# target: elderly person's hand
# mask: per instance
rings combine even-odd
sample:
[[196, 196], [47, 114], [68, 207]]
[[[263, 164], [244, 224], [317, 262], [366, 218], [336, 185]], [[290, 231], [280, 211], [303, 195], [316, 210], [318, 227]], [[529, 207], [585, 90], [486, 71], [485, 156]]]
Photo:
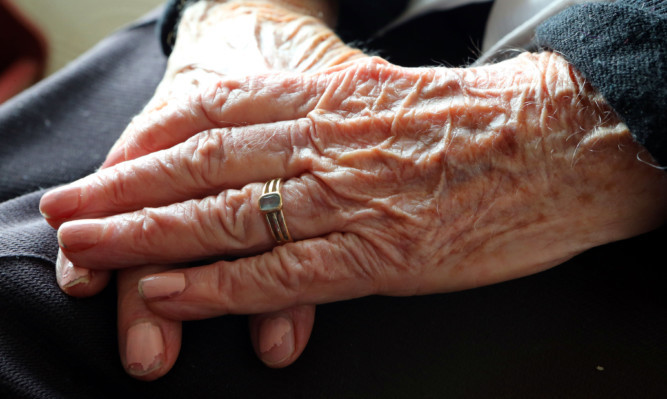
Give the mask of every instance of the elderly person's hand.
[[[54, 218], [69, 221], [60, 227], [59, 240], [65, 254], [78, 266], [107, 269], [247, 255], [239, 260], [213, 261], [207, 266], [175, 270], [143, 278], [139, 286], [153, 311], [172, 319], [197, 319], [231, 313], [258, 313], [373, 294], [408, 295], [458, 290], [524, 276], [555, 265], [592, 246], [638, 234], [664, 222], [667, 193], [665, 173], [640, 161], [649, 157], [607, 105], [559, 55], [529, 53], [500, 64], [468, 69], [399, 68], [376, 58], [355, 61], [317, 73], [280, 73], [220, 79], [213, 85], [201, 85], [189, 99], [165, 105], [127, 135], [114, 151], [118, 159], [130, 159], [60, 189], [41, 209]], [[258, 204], [264, 181], [283, 177], [283, 213], [294, 242], [277, 247]], [[77, 207], [64, 216], [57, 198], [78, 197]]]
[[[633, 141], [627, 128], [566, 61], [554, 53], [526, 54], [502, 63], [470, 69], [400, 68], [374, 57], [311, 74], [282, 73], [222, 80], [179, 106], [188, 114], [165, 112], [156, 130], [170, 126], [171, 137], [195, 136], [180, 145], [111, 167], [61, 189], [61, 193], [75, 193], [81, 198], [70, 218], [82, 219], [61, 225], [58, 238], [65, 253], [75, 264], [93, 268], [115, 268], [264, 253], [231, 261], [213, 261], [208, 265], [144, 277], [139, 285], [152, 310], [174, 319], [198, 319], [232, 313], [268, 312], [291, 306], [342, 300], [371, 294], [410, 295], [459, 290], [521, 277], [554, 266], [590, 247], [645, 232], [664, 222], [667, 187], [665, 173], [637, 159], [649, 155]], [[281, 177], [284, 218], [295, 242], [277, 247], [258, 205], [264, 182]], [[227, 127], [239, 109], [257, 109], [252, 126]]]
[[[276, 70], [307, 71], [321, 69], [363, 56], [361, 52], [345, 46], [323, 22], [331, 24], [334, 13], [327, 2], [307, 0], [284, 2], [276, 0], [268, 1], [239, 1], [211, 3], [202, 2], [188, 9], [181, 21], [177, 45], [169, 61], [167, 72], [153, 98], [142, 113], [136, 117], [118, 142], [116, 148], [127, 148], [127, 138], [133, 144], [138, 137], [145, 146], [133, 151], [111, 152], [103, 167], [112, 166], [121, 161], [176, 144], [183, 140], [169, 135], [169, 129], [155, 130], [161, 119], [154, 117], [158, 112], [171, 112], [169, 107], [177, 99], [197, 94], [197, 87], [217, 82], [222, 76], [251, 74]], [[157, 316], [148, 309], [137, 291], [137, 282], [142, 276], [175, 267], [170, 265], [129, 268], [118, 273], [118, 298], [119, 344], [123, 363], [129, 372], [139, 378], [150, 380], [165, 374], [175, 362], [180, 346], [180, 323]], [[281, 367], [289, 364], [297, 358], [305, 346], [311, 331], [314, 315], [314, 306], [295, 306], [281, 311], [250, 317], [250, 328], [253, 345], [261, 359], [271, 367]], [[99, 292], [109, 280], [109, 272], [76, 266], [60, 251], [58, 255], [56, 273], [58, 282], [64, 291], [74, 296], [85, 297]], [[46, 197], [44, 210], [57, 216], [46, 219], [57, 228], [68, 216], [68, 208], [78, 201], [59, 198], [56, 211], [49, 205]], [[236, 121], [229, 124], [246, 123], [250, 109], [231, 115]], [[292, 331], [285, 334], [286, 323], [291, 324]], [[154, 128], [144, 134], [143, 125]]]

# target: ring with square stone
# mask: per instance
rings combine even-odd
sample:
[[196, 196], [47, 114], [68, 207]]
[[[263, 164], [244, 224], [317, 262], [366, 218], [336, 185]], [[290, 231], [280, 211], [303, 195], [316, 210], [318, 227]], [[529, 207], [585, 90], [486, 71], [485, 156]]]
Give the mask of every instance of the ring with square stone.
[[287, 227], [282, 209], [283, 202], [280, 192], [282, 178], [276, 178], [265, 183], [262, 193], [258, 201], [260, 211], [264, 214], [270, 231], [277, 243], [281, 244], [287, 242], [291, 242], [292, 240]]

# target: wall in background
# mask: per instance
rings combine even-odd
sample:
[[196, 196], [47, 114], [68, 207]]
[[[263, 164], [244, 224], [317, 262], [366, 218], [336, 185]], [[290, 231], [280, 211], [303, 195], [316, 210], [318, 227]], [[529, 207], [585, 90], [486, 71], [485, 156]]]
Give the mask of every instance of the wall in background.
[[12, 0], [13, 4], [41, 29], [46, 37], [48, 43], [49, 53], [47, 64], [47, 75], [58, 70], [93, 46], [103, 38], [119, 28], [129, 23], [162, 4], [165, 0]]

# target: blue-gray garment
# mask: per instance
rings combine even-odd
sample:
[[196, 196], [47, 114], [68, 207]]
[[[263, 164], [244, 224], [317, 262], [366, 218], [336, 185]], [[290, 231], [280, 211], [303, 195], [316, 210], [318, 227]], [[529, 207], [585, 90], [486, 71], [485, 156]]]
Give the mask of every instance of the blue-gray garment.
[[614, 3], [591, 3], [571, 7], [540, 26], [537, 33], [538, 42], [543, 46], [561, 52], [590, 81], [627, 124], [637, 141], [646, 147], [653, 156], [663, 167], [667, 165], [667, 92], [664, 85], [667, 80], [667, 0], [620, 0]]

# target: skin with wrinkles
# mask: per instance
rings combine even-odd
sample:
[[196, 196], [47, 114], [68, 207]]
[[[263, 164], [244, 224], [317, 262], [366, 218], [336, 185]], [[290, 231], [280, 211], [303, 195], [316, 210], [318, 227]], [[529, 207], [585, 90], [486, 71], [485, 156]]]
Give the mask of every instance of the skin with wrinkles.
[[[215, 3], [201, 2], [195, 6], [189, 7], [182, 19], [175, 51], [170, 57], [168, 70], [152, 100], [126, 131], [137, 133], [136, 120], [144, 121], [154, 115], [154, 108], [162, 108], [176, 99], [186, 97], [190, 90], [206, 83], [207, 79], [215, 82], [225, 75], [246, 74], [250, 67], [256, 70], [255, 61], [259, 56], [266, 60], [265, 71], [277, 68], [297, 68], [301, 71], [325, 67], [362, 56], [360, 51], [345, 46], [320, 20], [332, 25], [335, 17], [328, 2], [316, 0], [262, 1], [235, 0]], [[180, 346], [180, 324], [158, 316], [147, 309], [136, 290], [138, 279], [145, 275], [167, 269], [169, 265], [149, 266], [118, 272], [119, 318], [119, 345], [124, 364], [132, 375], [142, 380], [152, 380], [166, 374], [175, 362]], [[127, 326], [146, 320], [160, 326], [166, 347], [165, 360], [158, 368], [148, 373], [136, 373], [126, 359], [126, 348], [131, 346], [136, 337], [126, 337]], [[57, 281], [63, 290], [73, 296], [90, 296], [100, 291], [110, 278], [107, 270], [91, 270], [73, 265], [60, 250], [56, 268]], [[271, 367], [283, 367], [293, 362], [303, 350], [309, 337], [314, 317], [314, 306], [293, 306], [279, 313], [281, 317], [290, 318], [294, 325], [294, 352], [276, 363], [275, 357], [257, 350], [258, 356]], [[272, 334], [272, 325], [262, 321], [274, 316], [274, 312], [250, 317], [252, 343], [257, 349], [260, 343], [259, 334]], [[57, 208], [69, 217], [69, 209], [78, 204], [79, 196], [75, 192], [73, 197], [57, 197]], [[112, 151], [102, 167], [107, 167], [122, 161]], [[47, 218], [48, 222], [56, 228], [63, 222], [65, 215], [58, 218]], [[170, 129], [160, 130], [158, 137], [170, 137]], [[233, 29], [220, 31], [219, 25]], [[246, 44], [239, 47], [239, 40]], [[260, 53], [271, 50], [269, 55]], [[246, 29], [250, 23], [254, 29]], [[243, 121], [242, 113], [237, 117]], [[125, 133], [119, 143], [124, 141]]]
[[[122, 160], [134, 158], [181, 142], [199, 131], [208, 115], [197, 112], [211, 104], [202, 104], [200, 110], [187, 109], [177, 106], [185, 96], [190, 95], [192, 104], [212, 101], [212, 93], [201, 94], [215, 86], [222, 76], [245, 76], [273, 71], [307, 72], [319, 70], [353, 60], [366, 57], [361, 51], [348, 47], [320, 20], [306, 15], [292, 13], [269, 2], [236, 1], [225, 3], [200, 2], [187, 9], [179, 28], [178, 41], [169, 60], [167, 71], [154, 96], [141, 114], [136, 117], [111, 151], [104, 165], [112, 165]], [[225, 125], [232, 126], [249, 123], [249, 118], [257, 118], [251, 112], [258, 107], [256, 103], [254, 108], [249, 108], [230, 116]], [[177, 127], [164, 125], [161, 117], [166, 114], [180, 114]], [[317, 2], [323, 9], [315, 9], [316, 15], [327, 10], [321, 2]], [[183, 127], [189, 134], [174, 136]], [[314, 9], [310, 1], [305, 1], [307, 9]], [[274, 104], [280, 100], [275, 98], [270, 100]], [[163, 141], [165, 136], [172, 138], [167, 142]], [[138, 137], [142, 137], [140, 142], [133, 141]]]
[[[116, 146], [105, 169], [59, 190], [78, 193], [78, 208], [71, 215], [58, 217], [57, 201], [42, 201], [42, 209], [59, 228], [59, 241], [67, 258], [80, 268], [109, 269], [210, 259], [210, 265], [169, 271], [183, 274], [185, 289], [167, 298], [156, 298], [143, 286], [151, 310], [162, 316], [181, 320], [211, 317], [229, 313], [273, 312], [296, 305], [309, 305], [374, 294], [409, 295], [460, 290], [528, 275], [558, 264], [588, 248], [648, 231], [664, 222], [667, 196], [665, 173], [636, 160], [642, 149], [607, 104], [561, 56], [552, 53], [526, 54], [498, 64], [466, 69], [404, 68], [350, 51], [346, 63], [320, 65], [315, 73], [274, 72], [249, 75], [213, 72], [214, 62], [201, 60], [202, 69], [189, 69], [170, 62], [179, 71], [170, 83], [189, 96], [174, 98], [169, 85], [162, 86], [144, 114], [136, 118]], [[282, 176], [285, 219], [296, 242], [276, 247], [256, 204], [264, 181]], [[160, 284], [160, 274], [151, 276], [151, 285]], [[245, 256], [235, 261], [217, 260], [228, 256]]]
[[[308, 75], [274, 74], [221, 81], [214, 92], [224, 91], [227, 101], [211, 101], [222, 106], [207, 111], [210, 120], [226, 120], [235, 107], [245, 107], [247, 102], [267, 104], [263, 117], [283, 117], [286, 108], [295, 118], [266, 125], [208, 130], [175, 147], [113, 167], [73, 184], [82, 191], [78, 218], [127, 212], [94, 223], [82, 221], [62, 225], [58, 234], [66, 256], [77, 265], [108, 268], [187, 261], [225, 255], [249, 255], [270, 249], [273, 244], [256, 205], [262, 183], [277, 175], [288, 180], [283, 187], [286, 219], [298, 243], [282, 246], [260, 257], [245, 259], [251, 265], [230, 280], [203, 289], [203, 295], [219, 296], [215, 289], [226, 284], [244, 285], [246, 278], [257, 292], [242, 304], [225, 297], [220, 311], [260, 312], [294, 304], [313, 303], [378, 293], [396, 295], [451, 291], [501, 281], [540, 271], [592, 246], [653, 228], [665, 194], [653, 182], [662, 177], [634, 159], [640, 148], [633, 143], [627, 129], [593, 93], [560, 56], [544, 53], [526, 54], [503, 63], [472, 69], [413, 69], [396, 67], [374, 57]], [[100, 235], [95, 245], [82, 250], [74, 248], [81, 232]], [[265, 100], [277, 94], [288, 99], [273, 111]], [[630, 198], [643, 203], [640, 210], [622, 206]], [[280, 298], [270, 296], [277, 288], [281, 287]]]

